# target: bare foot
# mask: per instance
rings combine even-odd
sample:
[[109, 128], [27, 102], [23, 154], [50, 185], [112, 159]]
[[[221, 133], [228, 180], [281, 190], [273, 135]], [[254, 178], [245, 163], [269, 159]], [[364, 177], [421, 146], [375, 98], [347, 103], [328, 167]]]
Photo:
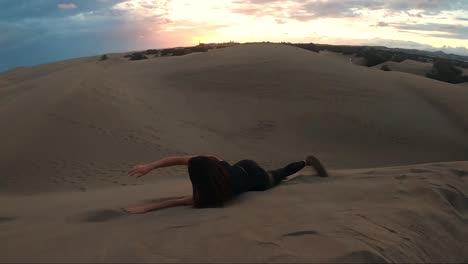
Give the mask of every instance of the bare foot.
[[143, 213], [149, 212], [148, 211], [148, 209], [144, 206], [135, 206], [137, 207], [133, 207], [121, 208], [123, 211], [134, 214]]

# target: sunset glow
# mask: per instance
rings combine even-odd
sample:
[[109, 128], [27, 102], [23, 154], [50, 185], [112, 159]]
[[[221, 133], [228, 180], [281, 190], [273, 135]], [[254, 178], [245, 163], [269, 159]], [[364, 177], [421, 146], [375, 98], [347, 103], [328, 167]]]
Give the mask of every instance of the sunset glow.
[[[0, 43], [2, 47], [0, 54], [4, 59], [0, 63], [0, 71], [15, 65], [28, 64], [100, 53], [193, 45], [202, 42], [251, 42], [258, 41], [287, 42], [311, 42], [332, 44], [369, 45], [436, 50], [468, 56], [468, 0], [417, 0], [413, 1], [401, 0], [283, 0], [97, 0], [93, 1], [77, 0], [64, 1], [56, 0], [37, 1], [23, 0], [1, 0], [0, 5]], [[36, 51], [33, 55], [18, 59], [14, 54], [19, 54], [25, 49]]]
[[[352, 14], [340, 16], [332, 13], [314, 17], [314, 10], [307, 10], [304, 1], [244, 1], [222, 0], [215, 1], [161, 0], [150, 1], [136, 0], [129, 0], [117, 4], [112, 8], [130, 13], [134, 16], [144, 17], [154, 20], [154, 28], [158, 28], [160, 33], [169, 32], [180, 32], [182, 43], [173, 43], [181, 45], [194, 44], [200, 42], [218, 42], [234, 40], [239, 42], [260, 41], [302, 41], [311, 42], [326, 39], [332, 44], [344, 44], [348, 41], [354, 42], [367, 41], [378, 38], [406, 41], [413, 41], [437, 47], [448, 46], [468, 48], [468, 41], [461, 36], [457, 39], [450, 30], [444, 31], [435, 27], [429, 31], [424, 25], [438, 24], [445, 25], [447, 29], [467, 29], [468, 21], [456, 18], [468, 17], [468, 13], [462, 10], [442, 11], [438, 14], [424, 14], [425, 9], [412, 9], [400, 11], [392, 11], [384, 8], [378, 9], [358, 8], [350, 8]], [[338, 1], [322, 1], [322, 3], [331, 3], [330, 7], [334, 7]], [[400, 29], [401, 24], [404, 28], [414, 26], [413, 29]], [[261, 5], [251, 3], [262, 2]], [[161, 25], [161, 19], [166, 21]], [[420, 31], [417, 26], [422, 26]]]

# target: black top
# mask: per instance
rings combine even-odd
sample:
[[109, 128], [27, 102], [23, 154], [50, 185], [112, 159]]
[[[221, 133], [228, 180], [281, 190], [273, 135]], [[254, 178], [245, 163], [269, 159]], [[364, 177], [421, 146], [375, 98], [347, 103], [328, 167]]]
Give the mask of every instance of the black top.
[[224, 159], [221, 163], [227, 170], [230, 176], [234, 195], [244, 192], [247, 192], [249, 189], [249, 178], [247, 172], [241, 167], [237, 165], [232, 166], [226, 161]]

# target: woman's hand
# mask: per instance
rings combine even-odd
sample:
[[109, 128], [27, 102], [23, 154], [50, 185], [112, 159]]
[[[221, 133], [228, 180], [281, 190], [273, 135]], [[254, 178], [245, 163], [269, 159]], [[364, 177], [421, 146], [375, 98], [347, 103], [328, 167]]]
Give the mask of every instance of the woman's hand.
[[147, 164], [143, 165], [137, 165], [131, 169], [128, 173], [129, 176], [133, 176], [137, 178], [142, 176], [146, 174], [152, 170], [154, 168], [150, 165]]

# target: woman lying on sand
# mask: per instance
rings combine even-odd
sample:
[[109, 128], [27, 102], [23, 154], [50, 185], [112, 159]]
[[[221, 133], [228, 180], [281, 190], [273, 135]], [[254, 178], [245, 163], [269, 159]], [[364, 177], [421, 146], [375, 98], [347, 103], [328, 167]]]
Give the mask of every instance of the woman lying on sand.
[[284, 167], [276, 170], [267, 171], [258, 165], [255, 161], [246, 159], [231, 165], [226, 161], [212, 155], [197, 155], [195, 156], [184, 156], [168, 157], [148, 164], [135, 166], [129, 173], [129, 176], [140, 177], [155, 169], [165, 167], [177, 165], [187, 165], [190, 178], [192, 185], [193, 195], [189, 196], [148, 205], [125, 208], [123, 210], [130, 213], [144, 213], [160, 209], [165, 208], [183, 205], [192, 205], [197, 208], [222, 206], [227, 201], [243, 192], [252, 191], [263, 191], [273, 187], [289, 176], [297, 172], [306, 166], [313, 166], [320, 177], [327, 177], [328, 173], [318, 159], [313, 156], [309, 156], [304, 160], [291, 163]]

